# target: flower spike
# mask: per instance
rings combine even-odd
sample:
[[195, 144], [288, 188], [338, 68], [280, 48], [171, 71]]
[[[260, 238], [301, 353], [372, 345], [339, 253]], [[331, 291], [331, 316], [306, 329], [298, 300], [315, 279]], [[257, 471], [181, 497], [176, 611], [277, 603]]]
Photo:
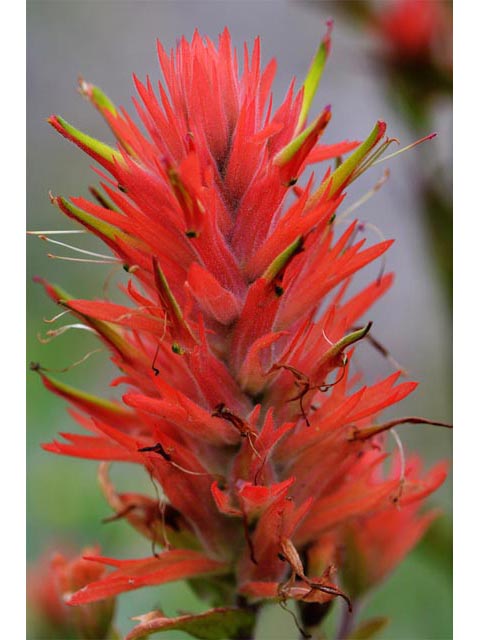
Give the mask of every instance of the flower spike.
[[[157, 45], [163, 82], [133, 80], [138, 94], [133, 103], [142, 128], [97, 87], [80, 79], [80, 90], [103, 116], [118, 141], [117, 150], [83, 133], [56, 115], [49, 119], [53, 127], [99, 163], [100, 185], [89, 186], [91, 199], [51, 197], [58, 210], [109, 247], [105, 254], [56, 240], [53, 232], [34, 232], [47, 241], [82, 257], [55, 256], [56, 260], [86, 260], [123, 266], [120, 300], [74, 298], [58, 286], [41, 281], [50, 299], [76, 318], [72, 323], [50, 329], [42, 343], [73, 329], [93, 332], [105, 345], [118, 372], [111, 386], [123, 386], [119, 401], [78, 390], [36, 363], [33, 367], [47, 389], [69, 402], [71, 415], [85, 433], [66, 433], [43, 448], [52, 453], [100, 461], [100, 486], [112, 511], [102, 521], [110, 526], [122, 519], [141, 535], [147, 551], [139, 560], [117, 559], [91, 552], [81, 563], [92, 568], [91, 579], [68, 591], [67, 602], [81, 611], [96, 611], [121, 593], [184, 579], [209, 603], [204, 613], [168, 617], [158, 610], [137, 617], [138, 624], [127, 636], [127, 640], [175, 629], [212, 640], [252, 637], [257, 613], [269, 600], [286, 609], [288, 599], [298, 602], [302, 613], [311, 605], [325, 609], [342, 599], [349, 608], [393, 568], [423, 533], [434, 515], [420, 511], [423, 500], [445, 480], [446, 468], [441, 463], [425, 474], [416, 456], [410, 456], [393, 430], [398, 424], [435, 424], [418, 416], [384, 420], [379, 416], [415, 390], [416, 382], [398, 381], [404, 370], [367, 385], [355, 371], [356, 345], [365, 338], [397, 368], [388, 348], [370, 335], [373, 304], [391, 287], [393, 275], [385, 272], [385, 255], [392, 243], [366, 222], [353, 221], [343, 230], [339, 224], [354, 208], [338, 213], [350, 184], [378, 160], [395, 139], [385, 138], [386, 124], [380, 120], [362, 143], [342, 140], [326, 146], [318, 142], [331, 118], [330, 106], [307, 122], [329, 52], [331, 22], [298, 93], [293, 83], [277, 108], [271, 94], [276, 62], [261, 68], [260, 41], [244, 49], [242, 73], [227, 29], [216, 43], [195, 32], [190, 42], [183, 37], [170, 52]], [[141, 465], [152, 482], [154, 495], [116, 489], [107, 473], [110, 462]], [[369, 286], [353, 288], [356, 274], [380, 257], [381, 273]], [[337, 162], [319, 175], [305, 175], [309, 165], [327, 160]], [[391, 430], [397, 446], [390, 466], [384, 434]], [[381, 237], [375, 244], [358, 232], [369, 227]], [[355, 206], [364, 203], [383, 184], [380, 180]], [[296, 623], [303, 636], [320, 633]], [[336, 584], [337, 565], [342, 587]]]

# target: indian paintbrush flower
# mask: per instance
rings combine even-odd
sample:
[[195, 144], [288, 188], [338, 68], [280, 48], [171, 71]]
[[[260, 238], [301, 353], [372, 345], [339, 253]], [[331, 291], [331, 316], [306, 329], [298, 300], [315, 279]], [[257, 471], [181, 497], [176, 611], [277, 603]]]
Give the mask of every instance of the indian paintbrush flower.
[[[206, 624], [212, 637], [250, 637], [258, 608], [267, 601], [328, 604], [339, 597], [347, 610], [357, 591], [347, 592], [348, 576], [338, 585], [337, 567], [342, 575], [340, 551], [350, 539], [350, 551], [366, 565], [363, 583], [367, 589], [395, 565], [420, 536], [431, 516], [416, 515], [422, 499], [436, 489], [446, 476], [443, 463], [424, 475], [402, 454], [401, 463], [384, 476], [386, 432], [402, 420], [381, 424], [378, 413], [408, 396], [417, 384], [400, 380], [401, 370], [370, 386], [360, 386], [349, 365], [359, 344], [369, 340], [372, 323], [363, 320], [373, 303], [389, 289], [394, 277], [382, 269], [378, 277], [358, 294], [348, 297], [352, 276], [387, 252], [391, 239], [366, 247], [355, 219], [339, 233], [336, 218], [349, 184], [377, 160], [390, 143], [384, 122], [378, 121], [363, 142], [347, 141], [326, 145], [319, 141], [332, 116], [329, 105], [309, 123], [309, 113], [330, 47], [330, 27], [298, 92], [292, 83], [282, 104], [274, 111], [271, 93], [276, 61], [261, 69], [259, 39], [250, 54], [245, 46], [241, 75], [228, 30], [223, 31], [217, 45], [195, 33], [190, 44], [183, 37], [169, 56], [159, 42], [158, 55], [165, 82], [157, 88], [134, 77], [138, 97], [133, 100], [145, 133], [97, 87], [80, 80], [80, 91], [101, 113], [118, 141], [114, 148], [83, 133], [57, 115], [49, 118], [50, 125], [100, 164], [101, 188], [90, 188], [93, 199], [50, 196], [55, 206], [105, 243], [112, 255], [94, 255], [95, 260], [124, 267], [128, 280], [121, 288], [126, 302], [76, 299], [55, 285], [42, 281], [49, 296], [105, 344], [121, 374], [111, 385], [124, 387], [121, 401], [107, 400], [69, 386], [35, 365], [46, 387], [67, 400], [87, 435], [67, 434], [44, 447], [49, 452], [101, 461], [99, 482], [113, 513], [109, 520], [124, 519], [151, 542], [151, 553], [136, 561], [92, 556], [92, 564], [113, 569], [70, 595], [70, 605], [94, 603], [126, 591], [184, 579], [214, 607], [202, 614], [167, 619], [160, 611], [143, 616], [127, 638], [142, 637], [157, 630], [183, 629], [196, 636]], [[153, 496], [118, 492], [109, 476], [109, 465], [122, 462], [141, 464], [162, 492]], [[346, 155], [346, 159], [325, 170], [320, 180], [304, 177], [310, 165]], [[364, 525], [379, 531], [372, 546], [364, 539]]]

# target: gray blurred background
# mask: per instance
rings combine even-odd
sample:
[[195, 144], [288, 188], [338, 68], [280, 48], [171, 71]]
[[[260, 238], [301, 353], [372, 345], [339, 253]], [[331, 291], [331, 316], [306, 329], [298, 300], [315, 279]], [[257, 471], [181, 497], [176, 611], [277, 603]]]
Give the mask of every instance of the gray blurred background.
[[[31, 0], [27, 4], [27, 205], [29, 229], [67, 229], [70, 223], [49, 203], [48, 190], [61, 195], [88, 195], [87, 186], [98, 182], [87, 157], [57, 135], [44, 119], [57, 112], [80, 129], [109, 142], [112, 136], [96, 111], [75, 91], [78, 74], [101, 87], [117, 105], [123, 105], [134, 114], [132, 71], [143, 80], [148, 73], [154, 82], [160, 78], [156, 57], [156, 37], [169, 49], [180, 35], [190, 38], [195, 28], [214, 39], [227, 25], [237, 48], [261, 35], [263, 62], [275, 56], [279, 64], [273, 92], [278, 105], [293, 75], [300, 85], [333, 9], [322, 2], [224, 0], [174, 1], [57, 1]], [[452, 125], [450, 100], [439, 103], [434, 117], [438, 138], [387, 163], [393, 173], [384, 188], [354, 215], [377, 226], [387, 238], [397, 239], [387, 258], [387, 270], [396, 271], [395, 287], [372, 310], [373, 333], [420, 385], [418, 390], [388, 415], [421, 415], [440, 420], [451, 420], [451, 318], [449, 304], [436, 274], [429, 235], [422, 224], [417, 195], [417, 173], [440, 165], [450, 175]], [[34, 373], [28, 375], [28, 561], [33, 561], [55, 543], [78, 546], [99, 542], [107, 555], [127, 558], [148, 554], [147, 545], [132, 534], [124, 523], [99, 524], [109, 511], [96, 487], [96, 463], [58, 457], [41, 451], [40, 444], [73, 427], [62, 400], [47, 393]], [[391, 625], [378, 637], [391, 640], [451, 638], [451, 556], [450, 545], [451, 484], [450, 480], [429, 502], [440, 506], [446, 515], [426, 540], [406, 561], [379, 592], [372, 596], [366, 613], [392, 616]], [[356, 31], [339, 16], [336, 20], [331, 54], [311, 114], [331, 103], [333, 116], [323, 142], [364, 138], [378, 118], [388, 121], [389, 133], [407, 144], [413, 139], [391, 102], [387, 101], [381, 78], [371, 64], [371, 43], [365, 32]], [[41, 321], [58, 312], [39, 286], [32, 283], [32, 275], [41, 275], [79, 297], [100, 297], [108, 267], [52, 261], [45, 256], [51, 248], [35, 238], [28, 238], [28, 358], [50, 367], [65, 367], [96, 346], [88, 333], [67, 333], [46, 346], [39, 343], [36, 334], [50, 328]], [[121, 595], [118, 622], [123, 631], [131, 627], [128, 617], [160, 606], [171, 615], [178, 609], [203, 610], [183, 584]], [[450, 432], [432, 427], [405, 427], [398, 429], [407, 451], [418, 450], [429, 464], [452, 455]], [[63, 376], [63, 380], [102, 395], [114, 395], [107, 385], [112, 373], [104, 352]], [[287, 615], [275, 608], [262, 620], [259, 638], [297, 638], [297, 633]], [[369, 382], [391, 372], [391, 364], [365, 343], [358, 350], [358, 361]], [[352, 186], [349, 203], [361, 196], [381, 175], [385, 166], [375, 167]], [[127, 476], [123, 466], [122, 485], [152, 490], [139, 472]], [[82, 238], [78, 243], [95, 249], [95, 241]], [[32, 621], [29, 638], [38, 638]], [[378, 271], [378, 264], [369, 272], [370, 280]], [[183, 637], [180, 633], [170, 633], [170, 638]]]

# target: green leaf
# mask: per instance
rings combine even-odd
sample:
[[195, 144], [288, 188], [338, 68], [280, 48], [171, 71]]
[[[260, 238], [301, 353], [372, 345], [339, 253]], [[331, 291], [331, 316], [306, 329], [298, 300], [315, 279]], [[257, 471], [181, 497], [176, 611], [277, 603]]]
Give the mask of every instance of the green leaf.
[[184, 631], [194, 637], [204, 640], [223, 640], [237, 636], [243, 632], [247, 633], [252, 629], [255, 622], [255, 615], [246, 609], [230, 608], [215, 608], [200, 614], [186, 615], [173, 618], [165, 617], [161, 611], [153, 611], [137, 618], [142, 622], [129, 632], [124, 640], [137, 640], [147, 637], [152, 634], [175, 630]]
[[354, 631], [344, 640], [369, 640], [373, 638], [389, 624], [389, 618], [385, 617], [374, 617], [360, 624], [355, 631]]

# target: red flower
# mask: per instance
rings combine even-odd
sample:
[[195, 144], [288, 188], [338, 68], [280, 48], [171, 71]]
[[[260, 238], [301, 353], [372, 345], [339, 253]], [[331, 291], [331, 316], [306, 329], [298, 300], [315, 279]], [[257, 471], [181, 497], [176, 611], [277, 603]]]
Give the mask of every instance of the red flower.
[[[159, 99], [150, 80], [135, 83], [140, 98], [133, 101], [146, 133], [142, 133], [124, 110], [118, 110], [99, 89], [82, 81], [81, 89], [108, 122], [118, 141], [116, 150], [80, 132], [56, 115], [50, 118], [51, 125], [100, 164], [104, 196], [92, 188], [97, 204], [84, 198], [51, 197], [61, 211], [103, 240], [131, 277], [122, 289], [127, 302], [75, 300], [58, 287], [44, 283], [50, 297], [79, 319], [107, 345], [121, 374], [112, 384], [126, 386], [121, 403], [86, 394], [50, 377], [37, 365], [45, 386], [73, 404], [73, 414], [89, 435], [63, 434], [64, 439], [44, 446], [50, 452], [105, 461], [121, 461], [142, 464], [167, 497], [165, 502], [142, 495], [117, 493], [102, 465], [101, 482], [115, 518], [123, 517], [164, 551], [138, 560], [90, 559], [115, 569], [69, 597], [70, 604], [84, 604], [144, 586], [201, 577], [203, 594], [221, 593], [221, 604], [233, 603], [240, 594], [255, 603], [269, 598], [324, 602], [346, 596], [334, 583], [333, 555], [321, 565], [311, 553], [328, 539], [341, 546], [346, 525], [354, 527], [377, 515], [390, 524], [403, 504], [415, 503], [436, 488], [444, 475], [379, 478], [379, 470], [385, 457], [376, 415], [413, 391], [416, 383], [399, 381], [400, 371], [372, 386], [359, 388], [349, 369], [355, 345], [367, 337], [372, 323], [358, 324], [374, 302], [391, 286], [393, 275], [383, 273], [360, 293], [346, 298], [352, 275], [384, 254], [392, 240], [366, 247], [355, 221], [338, 235], [335, 217], [348, 185], [389, 145], [385, 123], [378, 121], [365, 141], [323, 145], [318, 142], [331, 117], [329, 106], [308, 126], [305, 121], [329, 50], [329, 33], [321, 44], [302, 88], [297, 94], [292, 84], [282, 104], [274, 112], [270, 91], [276, 67], [272, 60], [262, 72], [258, 39], [250, 56], [246, 48], [241, 76], [226, 30], [216, 46], [195, 32], [191, 44], [183, 38], [169, 56], [159, 43], [158, 54], [166, 85], [158, 85]], [[353, 152], [315, 186], [313, 177], [296, 185], [309, 164]], [[410, 519], [404, 519], [396, 535], [412, 537]], [[394, 549], [392, 563], [404, 552]]]
[[[95, 640], [109, 637], [115, 606], [115, 600], [110, 597], [102, 602], [91, 604], [76, 608], [66, 607], [65, 600], [74, 592], [95, 580], [99, 580], [105, 575], [105, 568], [89, 561], [80, 556], [69, 559], [57, 552], [49, 559], [44, 558], [35, 566], [29, 569], [27, 585], [28, 602], [30, 606], [41, 618], [49, 637], [76, 637]], [[98, 549], [88, 549], [83, 549], [83, 554], [87, 556], [98, 553]]]

